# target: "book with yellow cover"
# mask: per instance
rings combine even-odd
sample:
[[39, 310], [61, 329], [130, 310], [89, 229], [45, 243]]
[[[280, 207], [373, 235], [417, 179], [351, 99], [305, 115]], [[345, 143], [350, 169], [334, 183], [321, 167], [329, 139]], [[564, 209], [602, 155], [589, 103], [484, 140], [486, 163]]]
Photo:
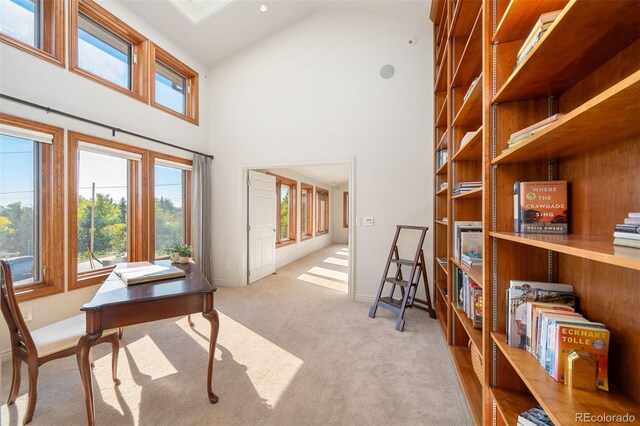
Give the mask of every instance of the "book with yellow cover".
[[575, 350], [588, 352], [594, 355], [597, 360], [597, 367], [598, 371], [597, 380], [597, 384], [598, 388], [608, 391], [608, 357], [610, 334], [608, 330], [602, 328], [577, 325], [561, 325], [557, 326], [555, 347], [553, 353], [553, 362], [550, 373], [554, 378], [560, 382], [564, 382], [564, 364], [566, 355]]
[[129, 268], [119, 268], [114, 271], [127, 285], [137, 284], [174, 278], [182, 277], [186, 275], [186, 272], [182, 269], [172, 266], [166, 266], [153, 264], [149, 262], [144, 262], [142, 266], [138, 266]]

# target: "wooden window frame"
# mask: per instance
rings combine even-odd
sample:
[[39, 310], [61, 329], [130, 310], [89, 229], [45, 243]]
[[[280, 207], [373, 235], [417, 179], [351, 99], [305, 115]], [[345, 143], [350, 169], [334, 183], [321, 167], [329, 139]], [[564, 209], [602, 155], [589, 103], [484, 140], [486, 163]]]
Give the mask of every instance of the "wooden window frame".
[[344, 190], [343, 195], [343, 228], [349, 228], [349, 192]]
[[[150, 72], [149, 79], [151, 88], [150, 93], [150, 105], [175, 116], [199, 126], [199, 77], [198, 73], [155, 44], [151, 42]], [[155, 85], [156, 61], [160, 62], [186, 79], [187, 84], [186, 103], [186, 113], [182, 114], [171, 109], [155, 101]]]
[[[160, 159], [190, 166], [194, 165], [191, 160], [154, 152], [149, 152], [150, 164], [148, 175], [149, 175], [149, 210], [148, 214], [149, 220], [149, 226], [148, 231], [149, 239], [148, 246], [149, 248], [147, 256], [148, 259], [156, 259], [155, 252], [155, 159]], [[191, 218], [192, 186], [192, 171], [186, 171], [186, 175], [184, 203], [184, 214], [185, 220], [183, 224], [183, 234], [185, 237], [185, 244], [191, 245]]]
[[19, 302], [64, 292], [64, 184], [64, 129], [21, 118], [2, 113], [0, 113], [0, 123], [8, 125], [49, 134], [53, 137], [52, 144], [41, 144], [41, 190], [42, 207], [39, 213], [41, 222], [41, 250], [42, 266], [47, 269], [42, 280], [16, 288], [16, 295]]
[[[297, 230], [298, 226], [297, 215], [297, 182], [291, 179], [276, 175], [272, 175], [276, 177], [276, 211], [277, 221], [276, 244], [276, 249], [297, 243]], [[281, 204], [280, 195], [281, 187], [283, 184], [290, 187], [290, 191], [289, 200], [290, 204], [289, 209], [289, 239], [284, 241], [281, 240]]]
[[[69, 70], [80, 75], [112, 89], [125, 94], [148, 104], [149, 96], [149, 83], [148, 47], [149, 41], [145, 37], [92, 0], [70, 0], [69, 13]], [[128, 42], [132, 44], [132, 53], [138, 59], [132, 65], [133, 70], [131, 78], [132, 84], [131, 90], [122, 87], [99, 76], [83, 69], [78, 66], [78, 13], [82, 13], [92, 20], [99, 24]]]
[[[307, 233], [302, 235], [302, 228], [301, 231], [301, 240], [303, 241], [314, 237], [314, 212], [313, 208], [314, 204], [314, 187], [305, 183], [301, 183], [301, 196], [302, 198], [302, 193], [306, 192], [307, 194]], [[301, 201], [300, 201], [302, 206], [302, 199]]]
[[42, 21], [42, 48], [35, 47], [21, 41], [5, 34], [0, 33], [0, 41], [61, 67], [65, 67], [66, 52], [65, 51], [65, 0], [43, 0]]
[[149, 191], [143, 189], [150, 187], [149, 174], [149, 156], [147, 151], [127, 145], [84, 134], [68, 131], [68, 239], [69, 254], [68, 258], [69, 290], [74, 290], [102, 283], [115, 267], [111, 266], [79, 274], [77, 270], [77, 236], [78, 228], [77, 219], [78, 197], [78, 145], [80, 141], [92, 144], [134, 153], [142, 155], [141, 162], [128, 160], [128, 210], [127, 214], [128, 262], [140, 261], [148, 259], [149, 247], [149, 238], [144, 238], [145, 230], [149, 231]]
[[[329, 191], [321, 188], [316, 187], [316, 203], [317, 207], [316, 216], [316, 235], [323, 235], [329, 233]], [[325, 230], [323, 231], [320, 230], [320, 225], [321, 221], [320, 220], [320, 194], [325, 194]]]

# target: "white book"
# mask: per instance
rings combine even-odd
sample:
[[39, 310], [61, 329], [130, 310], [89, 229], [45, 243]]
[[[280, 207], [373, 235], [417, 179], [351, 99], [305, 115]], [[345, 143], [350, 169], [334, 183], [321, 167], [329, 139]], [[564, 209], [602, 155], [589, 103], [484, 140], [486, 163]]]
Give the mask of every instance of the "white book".
[[613, 242], [614, 245], [629, 247], [634, 248], [640, 248], [640, 240], [636, 240], [624, 238], [615, 238]]
[[640, 240], [640, 233], [617, 232], [614, 232], [614, 236], [615, 238], [619, 238], [633, 240]]

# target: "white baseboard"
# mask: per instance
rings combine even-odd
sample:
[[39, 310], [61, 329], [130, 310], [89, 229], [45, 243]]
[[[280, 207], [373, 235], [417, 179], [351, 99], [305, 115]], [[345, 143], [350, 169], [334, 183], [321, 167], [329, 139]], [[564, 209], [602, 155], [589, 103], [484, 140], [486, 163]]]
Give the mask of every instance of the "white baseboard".
[[243, 283], [233, 280], [219, 280], [214, 278], [214, 284], [215, 286], [226, 287], [245, 287], [246, 285], [247, 284]]
[[11, 359], [11, 349], [7, 349], [0, 352], [0, 362]]
[[355, 295], [354, 301], [355, 300], [356, 302], [373, 303], [375, 300], [375, 296], [363, 295]]

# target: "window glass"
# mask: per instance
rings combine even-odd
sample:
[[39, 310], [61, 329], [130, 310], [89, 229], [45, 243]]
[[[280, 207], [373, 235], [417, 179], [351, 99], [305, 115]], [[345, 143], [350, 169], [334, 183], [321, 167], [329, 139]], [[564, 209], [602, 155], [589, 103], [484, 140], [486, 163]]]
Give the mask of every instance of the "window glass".
[[307, 226], [308, 210], [308, 190], [303, 190], [301, 194], [301, 235], [305, 235], [309, 234]]
[[34, 47], [39, 47], [40, 41], [39, 32], [39, 19], [41, 3], [36, 0], [0, 0], [0, 32], [27, 44]]
[[160, 104], [181, 114], [186, 114], [186, 91], [187, 79], [180, 74], [171, 69], [160, 62], [156, 60], [155, 87], [155, 101]]
[[132, 45], [81, 13], [78, 16], [78, 66], [83, 69], [131, 91]]
[[78, 150], [78, 207], [77, 252], [78, 272], [96, 269], [127, 261], [128, 242], [127, 233], [128, 199], [128, 160], [108, 155]]
[[41, 186], [39, 180], [40, 163], [39, 158], [39, 143], [29, 140], [4, 135], [0, 135], [0, 257], [8, 259], [12, 272], [12, 278], [17, 285], [40, 280], [39, 273], [40, 243], [39, 238], [40, 222], [39, 218], [40, 195], [38, 190]]
[[280, 210], [280, 233], [281, 241], [285, 241], [289, 240], [289, 210], [290, 186], [282, 184], [280, 188], [280, 197], [281, 201]]
[[326, 205], [326, 197], [324, 193], [319, 194], [319, 203], [318, 207], [319, 211], [319, 231], [322, 232], [326, 231], [326, 213], [325, 209]]
[[177, 242], [185, 242], [184, 230], [185, 220], [185, 215], [183, 207], [185, 192], [184, 184], [185, 182], [185, 171], [167, 166], [155, 165], [154, 171], [155, 217], [155, 254], [156, 258], [162, 257], [166, 255], [165, 250], [168, 245]]

